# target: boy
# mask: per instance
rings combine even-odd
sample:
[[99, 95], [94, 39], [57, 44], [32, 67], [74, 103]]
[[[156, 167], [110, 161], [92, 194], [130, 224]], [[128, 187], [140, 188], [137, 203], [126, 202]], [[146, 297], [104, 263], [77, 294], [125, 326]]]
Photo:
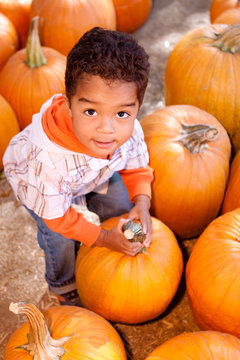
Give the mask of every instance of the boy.
[[141, 127], [136, 117], [143, 99], [148, 79], [149, 67], [148, 56], [130, 35], [114, 31], [94, 28], [83, 35], [68, 55], [65, 77], [66, 95], [58, 94], [54, 96], [43, 105], [39, 113], [34, 115], [32, 123], [12, 139], [4, 155], [4, 165], [5, 173], [17, 197], [27, 209], [38, 225], [38, 243], [45, 253], [46, 269], [46, 278], [50, 291], [57, 295], [61, 304], [79, 305], [74, 275], [75, 257], [80, 244], [103, 246], [133, 256], [144, 246], [139, 243], [130, 243], [123, 235], [121, 228], [126, 219], [120, 219], [116, 227], [108, 231], [87, 221], [82, 214], [77, 212], [72, 205], [77, 204], [87, 205], [88, 209], [98, 214], [101, 220], [128, 212], [128, 218], [140, 220], [147, 237], [144, 245], [149, 246], [151, 237], [151, 220], [149, 212], [151, 191], [152, 171], [148, 166], [148, 154]]

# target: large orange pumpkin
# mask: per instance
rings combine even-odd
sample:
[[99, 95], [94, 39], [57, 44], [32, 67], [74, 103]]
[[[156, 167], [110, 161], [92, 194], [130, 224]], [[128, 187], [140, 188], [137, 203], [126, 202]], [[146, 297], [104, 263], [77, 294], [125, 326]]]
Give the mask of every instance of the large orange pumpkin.
[[64, 360], [77, 360], [81, 359], [96, 360], [126, 360], [125, 350], [121, 339], [115, 329], [104, 319], [98, 315], [86, 309], [73, 306], [56, 306], [49, 308], [43, 315], [33, 304], [16, 303], [12, 303], [9, 309], [18, 314], [25, 314], [28, 318], [29, 322], [23, 323], [15, 332], [11, 337], [6, 347], [3, 360], [59, 359]]
[[228, 212], [240, 207], [240, 151], [239, 151], [234, 158], [231, 164], [230, 173], [230, 175], [226, 191], [224, 198], [222, 209], [222, 213]]
[[165, 86], [164, 90], [166, 105], [183, 104], [187, 104], [194, 105], [214, 115], [222, 124], [228, 132], [231, 138], [234, 150], [240, 149], [240, 89], [239, 85], [240, 71], [240, 37], [239, 33], [240, 29], [240, 24], [235, 24], [230, 26], [221, 24], [216, 24], [192, 30], [185, 34], [175, 46], [168, 59], [165, 71]]
[[144, 24], [148, 17], [151, 10], [152, 4], [152, 0], [113, 0], [115, 7], [117, 18], [117, 30], [124, 32], [130, 32], [134, 31]]
[[30, 9], [32, 1], [33, 0], [0, 0], [0, 12], [4, 14], [11, 20], [15, 27], [18, 33], [20, 42], [20, 46], [21, 48], [25, 47], [29, 29], [30, 23]]
[[37, 28], [37, 19], [33, 18], [32, 27], [28, 39], [28, 43], [26, 49], [19, 50], [11, 56], [3, 68], [0, 73], [0, 92], [12, 106], [18, 118], [21, 129], [22, 129], [31, 123], [33, 114], [39, 112], [43, 103], [56, 93], [64, 92], [65, 88], [64, 80], [66, 63], [66, 57], [55, 50], [50, 48], [40, 46]]
[[212, 23], [213, 23], [216, 18], [221, 14], [227, 10], [237, 8], [240, 6], [240, 1], [238, 0], [212, 0], [212, 2], [210, 8], [210, 19]]
[[202, 329], [207, 330], [211, 329], [230, 333], [240, 338], [240, 305], [239, 307], [240, 296], [240, 209], [236, 209], [221, 216], [214, 220], [202, 233], [194, 246], [186, 267], [186, 281], [187, 291], [192, 311], [196, 322]]
[[240, 357], [240, 340], [236, 337], [228, 334], [212, 331], [198, 331], [200, 332], [187, 333], [183, 333], [168, 340], [154, 350], [145, 360], [218, 360], [238, 360]]
[[7, 147], [9, 142], [13, 136], [17, 134], [20, 130], [20, 129], [17, 118], [12, 108], [8, 102], [0, 95], [0, 171], [3, 167], [3, 165], [2, 158], [4, 153]]
[[3, 66], [9, 58], [11, 56], [17, 51], [19, 45], [18, 36], [16, 29], [12, 22], [6, 16], [1, 13], [0, 14], [0, 45], [1, 43], [0, 50], [0, 70], [1, 70]]
[[226, 24], [230, 25], [233, 24], [240, 23], [240, 7], [236, 7], [238, 8], [233, 8], [225, 11], [218, 16], [213, 22], [213, 24]]
[[116, 29], [116, 14], [113, 2], [112, 0], [73, 0], [33, 0], [31, 11], [32, 16], [38, 15], [40, 17], [39, 32], [42, 45], [53, 48], [65, 55], [67, 55], [74, 45], [85, 32], [96, 26], [114, 30]]
[[[172, 231], [160, 221], [153, 218], [153, 224], [152, 243], [145, 253], [139, 253], [134, 257], [102, 247], [90, 247], [82, 246], [79, 251], [76, 262], [76, 282], [79, 295], [82, 302], [86, 307], [107, 319], [113, 321], [127, 323], [140, 323], [155, 318], [165, 310], [174, 296], [178, 287], [181, 277], [183, 269], [183, 263], [182, 254], [175, 237]], [[111, 218], [102, 223], [102, 227], [107, 230], [115, 226], [119, 218]]]
[[218, 215], [223, 199], [228, 178], [230, 153], [230, 143], [228, 135], [222, 125], [210, 114], [193, 106], [187, 105], [177, 105], [159, 109], [147, 116], [141, 121], [150, 157], [150, 165], [154, 170], [154, 180], [152, 184], [152, 201], [151, 214], [161, 220], [175, 232], [180, 238], [191, 238], [200, 234], [209, 223]]

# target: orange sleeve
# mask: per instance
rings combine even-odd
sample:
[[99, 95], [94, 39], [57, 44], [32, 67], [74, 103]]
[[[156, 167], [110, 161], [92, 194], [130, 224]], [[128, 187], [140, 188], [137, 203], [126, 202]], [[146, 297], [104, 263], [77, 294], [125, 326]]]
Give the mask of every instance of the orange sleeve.
[[82, 213], [79, 213], [74, 209], [71, 206], [64, 215], [63, 217], [58, 218], [49, 220], [43, 219], [45, 223], [51, 230], [60, 234], [67, 238], [76, 240], [81, 242], [90, 247], [97, 239], [101, 230], [100, 226], [93, 224], [87, 221], [84, 217]]
[[119, 171], [119, 175], [120, 174], [125, 185], [126, 186], [129, 193], [129, 199], [132, 201], [133, 198], [137, 195], [143, 194], [149, 196], [151, 199], [151, 183], [153, 179], [153, 169], [148, 166], [144, 168], [142, 168], [123, 170]]

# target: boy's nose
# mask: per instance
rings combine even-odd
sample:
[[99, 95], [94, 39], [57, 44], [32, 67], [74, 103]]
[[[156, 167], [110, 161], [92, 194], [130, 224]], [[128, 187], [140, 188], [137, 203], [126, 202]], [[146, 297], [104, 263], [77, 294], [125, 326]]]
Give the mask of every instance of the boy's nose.
[[101, 118], [98, 125], [98, 131], [104, 133], [114, 133], [115, 129], [114, 128], [114, 121], [113, 119], [109, 117], [104, 117], [106, 118]]

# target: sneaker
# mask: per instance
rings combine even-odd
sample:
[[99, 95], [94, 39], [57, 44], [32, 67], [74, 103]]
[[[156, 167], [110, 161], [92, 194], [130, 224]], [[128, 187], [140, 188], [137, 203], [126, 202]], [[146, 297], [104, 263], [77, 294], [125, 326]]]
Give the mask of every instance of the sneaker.
[[58, 298], [60, 305], [65, 305], [76, 306], [83, 307], [83, 304], [82, 304], [76, 289], [72, 291], [64, 294], [59, 295], [57, 294], [54, 295]]

